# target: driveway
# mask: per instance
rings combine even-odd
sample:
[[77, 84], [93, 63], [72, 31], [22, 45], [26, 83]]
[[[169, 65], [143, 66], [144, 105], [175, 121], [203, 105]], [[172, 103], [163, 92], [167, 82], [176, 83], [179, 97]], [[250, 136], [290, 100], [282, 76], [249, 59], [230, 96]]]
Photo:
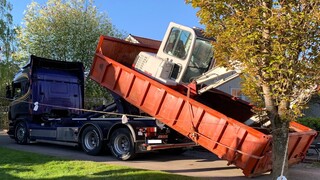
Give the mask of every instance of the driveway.
[[[150, 153], [151, 154], [146, 154], [134, 160], [128, 161], [119, 161], [107, 154], [99, 156], [90, 156], [85, 154], [80, 148], [57, 145], [41, 143], [36, 143], [28, 145], [19, 145], [9, 138], [4, 131], [0, 131], [0, 146], [8, 148], [30, 152], [78, 160], [87, 160], [111, 164], [127, 166], [135, 168], [165, 171], [171, 173], [208, 179], [235, 180], [249, 180], [242, 173], [242, 171], [234, 166], [227, 166], [227, 161], [219, 160], [214, 154], [204, 151], [188, 151], [178, 156]], [[320, 169], [311, 167], [310, 164], [301, 163], [290, 168], [289, 173], [289, 177], [286, 179], [295, 180], [319, 179], [320, 175]], [[265, 175], [253, 178], [259, 180], [267, 180], [271, 179], [271, 174], [265, 174]]]

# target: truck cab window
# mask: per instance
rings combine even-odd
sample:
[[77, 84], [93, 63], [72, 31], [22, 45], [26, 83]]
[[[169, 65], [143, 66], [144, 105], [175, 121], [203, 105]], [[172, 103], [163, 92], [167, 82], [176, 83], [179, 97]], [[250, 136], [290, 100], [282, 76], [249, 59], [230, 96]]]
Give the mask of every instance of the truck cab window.
[[16, 82], [14, 83], [13, 86], [12, 90], [13, 94], [12, 94], [14, 99], [20, 98], [21, 97], [27, 93], [29, 88], [29, 82], [27, 79], [22, 81]]
[[21, 89], [21, 83], [20, 82], [18, 83], [14, 83], [13, 86], [13, 98], [16, 99], [22, 96], [21, 93], [22, 92]]
[[176, 28], [172, 28], [167, 42], [164, 49], [164, 52], [170, 55], [177, 57], [181, 59], [185, 59], [189, 50], [192, 39], [192, 36], [190, 32]]

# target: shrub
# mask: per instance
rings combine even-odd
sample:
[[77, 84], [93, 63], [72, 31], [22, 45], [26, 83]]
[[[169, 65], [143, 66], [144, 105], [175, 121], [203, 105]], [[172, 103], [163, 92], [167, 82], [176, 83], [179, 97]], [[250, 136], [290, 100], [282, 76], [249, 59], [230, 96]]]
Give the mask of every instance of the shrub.
[[311, 128], [317, 131], [320, 131], [320, 118], [310, 117], [303, 117], [305, 118], [301, 118], [297, 119], [297, 122], [301, 124]]

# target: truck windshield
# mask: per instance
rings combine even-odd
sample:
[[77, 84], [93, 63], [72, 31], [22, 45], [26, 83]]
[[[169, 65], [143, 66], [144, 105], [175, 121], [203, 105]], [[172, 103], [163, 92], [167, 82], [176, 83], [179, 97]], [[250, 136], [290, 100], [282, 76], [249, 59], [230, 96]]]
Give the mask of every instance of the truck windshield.
[[182, 80], [183, 82], [188, 83], [190, 82], [195, 78], [201, 75], [207, 71], [208, 71], [210, 66], [211, 66], [213, 55], [213, 47], [212, 45], [209, 41], [202, 39], [197, 38], [193, 49], [191, 58], [189, 63], [185, 74]]

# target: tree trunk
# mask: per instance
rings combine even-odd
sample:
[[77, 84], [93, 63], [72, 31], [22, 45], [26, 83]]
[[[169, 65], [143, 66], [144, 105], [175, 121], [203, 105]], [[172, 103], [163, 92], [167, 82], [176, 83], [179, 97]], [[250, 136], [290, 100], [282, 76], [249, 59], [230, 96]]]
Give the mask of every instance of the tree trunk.
[[272, 142], [272, 176], [274, 180], [275, 180], [282, 175], [287, 177], [288, 171], [288, 164], [287, 159], [288, 161], [287, 149], [287, 145], [289, 125], [289, 121], [286, 120], [286, 114], [289, 103], [285, 101], [281, 102], [277, 107], [275, 101], [271, 95], [271, 87], [265, 83], [262, 87], [264, 95], [265, 105], [268, 116], [271, 122], [273, 139]]
[[273, 138], [272, 147], [272, 176], [274, 180], [275, 180], [282, 175], [287, 177], [288, 171], [288, 164], [287, 159], [288, 161], [287, 146], [288, 136], [289, 122], [283, 120], [277, 116], [276, 117], [272, 123], [272, 134]]

